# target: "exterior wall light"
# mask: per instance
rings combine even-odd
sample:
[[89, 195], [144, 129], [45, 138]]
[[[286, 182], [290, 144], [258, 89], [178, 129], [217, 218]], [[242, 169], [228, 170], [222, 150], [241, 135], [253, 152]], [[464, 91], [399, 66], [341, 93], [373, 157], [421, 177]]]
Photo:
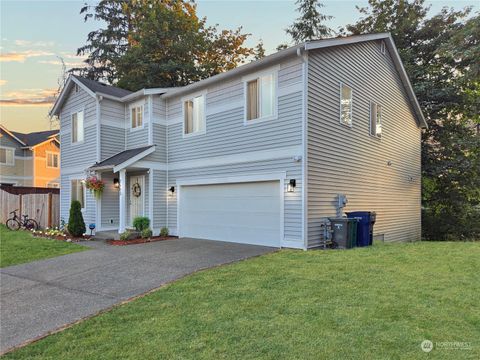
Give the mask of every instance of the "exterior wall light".
[[175, 188], [176, 187], [172, 186], [169, 188], [170, 196], [174, 196], [173, 195], [175, 191]]
[[114, 178], [113, 181], [114, 187], [118, 189], [120, 186], [120, 182], [118, 178]]
[[294, 190], [296, 186], [296, 180], [294, 179], [290, 179], [288, 184], [287, 185], [287, 192], [294, 192]]

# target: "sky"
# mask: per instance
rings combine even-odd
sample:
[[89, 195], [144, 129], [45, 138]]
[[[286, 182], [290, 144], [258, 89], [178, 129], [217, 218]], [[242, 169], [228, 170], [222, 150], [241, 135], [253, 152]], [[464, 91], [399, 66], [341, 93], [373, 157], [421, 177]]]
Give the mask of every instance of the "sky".
[[[11, 130], [23, 132], [39, 131], [51, 129], [48, 114], [61, 72], [61, 64], [58, 57], [63, 58], [68, 68], [78, 66], [83, 59], [76, 55], [76, 49], [85, 44], [88, 33], [100, 27], [101, 23], [90, 20], [85, 23], [79, 12], [85, 1], [68, 0], [58, 1], [48, 1], [0, 0], [0, 123]], [[209, 25], [218, 24], [220, 29], [234, 29], [242, 25], [244, 32], [252, 34], [248, 40], [246, 45], [254, 47], [261, 38], [268, 54], [274, 52], [277, 45], [289, 41], [284, 31], [297, 17], [295, 2], [286, 0], [266, 1], [230, 0], [199, 0], [197, 4], [197, 12], [200, 17], [206, 17]], [[335, 0], [337, 1], [324, 1], [324, 13], [335, 17], [326, 24], [335, 30], [344, 25], [356, 22], [360, 15], [354, 6], [366, 6], [368, 1]], [[467, 6], [476, 5], [473, 10], [478, 11], [477, 0], [464, 1], [460, 0], [435, 0], [426, 2], [431, 6], [430, 14], [435, 14], [444, 6], [460, 9]], [[96, 2], [86, 0], [89, 5]]]

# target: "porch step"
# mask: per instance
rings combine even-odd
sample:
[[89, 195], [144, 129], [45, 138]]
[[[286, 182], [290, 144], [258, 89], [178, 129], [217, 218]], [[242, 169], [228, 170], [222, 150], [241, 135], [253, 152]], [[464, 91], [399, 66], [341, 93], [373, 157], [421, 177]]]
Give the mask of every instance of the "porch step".
[[94, 240], [119, 240], [120, 235], [117, 230], [113, 230], [109, 231], [102, 231], [96, 232], [94, 236]]

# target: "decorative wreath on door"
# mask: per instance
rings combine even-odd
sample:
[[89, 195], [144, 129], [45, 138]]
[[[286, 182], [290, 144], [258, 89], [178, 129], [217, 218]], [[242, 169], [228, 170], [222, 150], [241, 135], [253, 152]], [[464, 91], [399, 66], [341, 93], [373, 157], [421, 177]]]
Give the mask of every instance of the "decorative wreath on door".
[[135, 197], [139, 197], [141, 194], [141, 187], [139, 183], [137, 182], [132, 185], [132, 192]]

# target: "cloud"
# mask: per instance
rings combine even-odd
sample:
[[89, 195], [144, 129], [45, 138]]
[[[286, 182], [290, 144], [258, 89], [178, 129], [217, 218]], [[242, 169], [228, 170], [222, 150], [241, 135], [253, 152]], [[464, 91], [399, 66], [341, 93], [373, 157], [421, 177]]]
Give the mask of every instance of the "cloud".
[[0, 79], [0, 86], [2, 86], [6, 84], [8, 82], [5, 80]]
[[50, 56], [54, 55], [54, 54], [50, 52], [31, 50], [26, 50], [28, 51], [17, 52], [13, 52], [1, 53], [0, 56], [0, 62], [20, 62], [24, 63], [27, 58], [45, 56]]
[[25, 47], [23, 46], [44, 47], [51, 47], [55, 45], [55, 42], [51, 41], [39, 41], [19, 40], [14, 40], [14, 44], [18, 46]]
[[[66, 67], [84, 67], [86, 64], [81, 61], [74, 62], [76, 61], [68, 62], [70, 61], [65, 61], [64, 63]], [[62, 65], [62, 62], [59, 60], [43, 60], [41, 61], [38, 62], [42, 64], [57, 65]]]
[[0, 104], [6, 106], [50, 106], [55, 100], [56, 89], [24, 89], [22, 90], [14, 91], [4, 94], [4, 98], [0, 99]]

